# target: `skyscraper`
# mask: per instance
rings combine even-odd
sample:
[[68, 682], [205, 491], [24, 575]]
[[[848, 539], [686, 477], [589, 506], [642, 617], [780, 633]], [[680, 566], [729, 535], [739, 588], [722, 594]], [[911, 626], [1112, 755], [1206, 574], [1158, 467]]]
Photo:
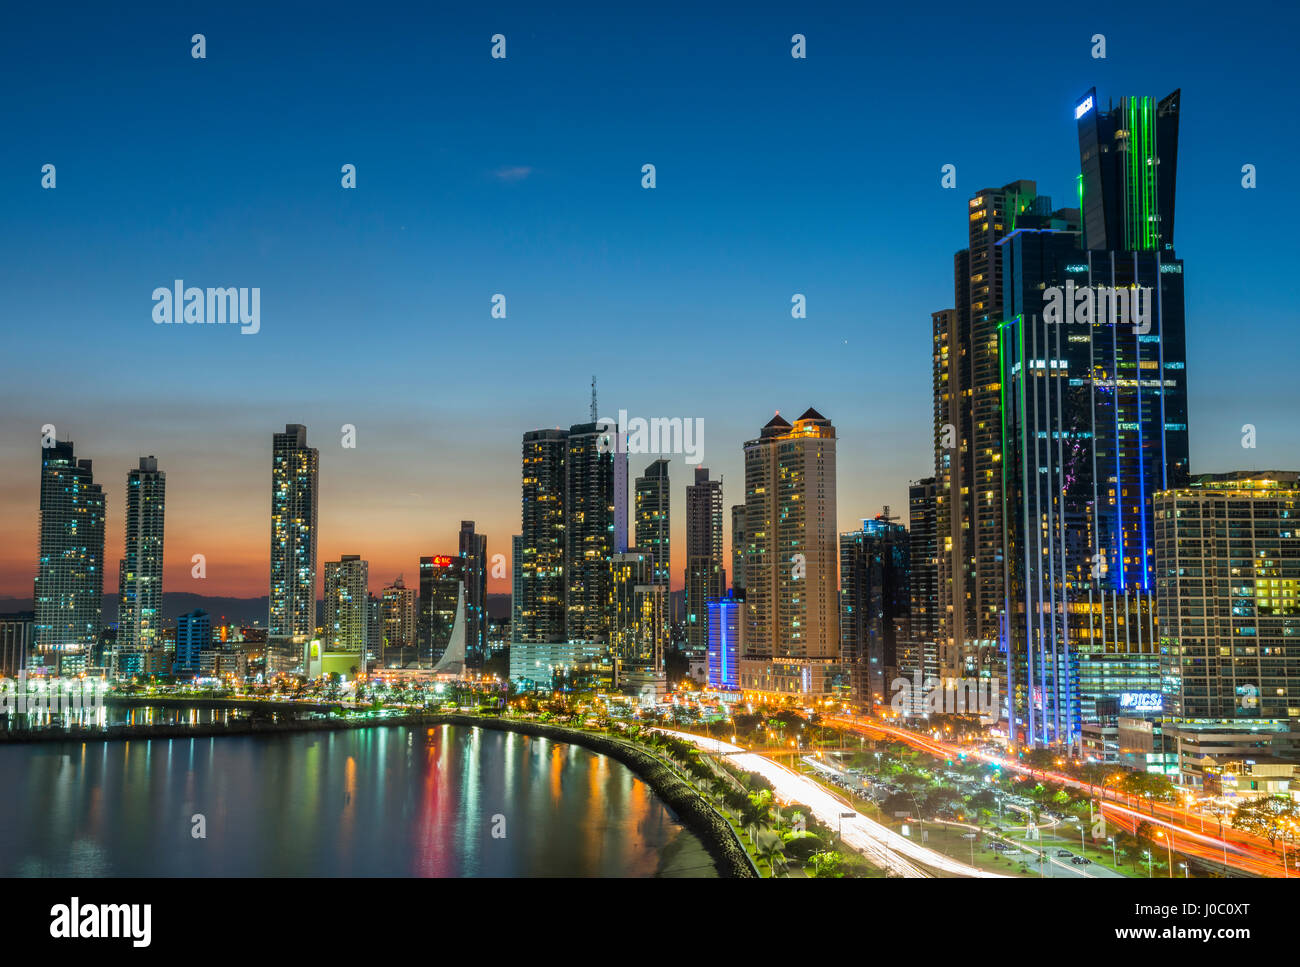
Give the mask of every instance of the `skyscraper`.
[[861, 530], [840, 535], [840, 605], [841, 661], [852, 701], [863, 707], [891, 704], [891, 684], [899, 675], [901, 646], [909, 639], [910, 583], [910, 543], [907, 528], [883, 515], [871, 519], [863, 519]]
[[536, 430], [524, 434], [522, 448], [522, 516], [520, 553], [513, 562], [520, 584], [518, 619], [512, 628], [512, 642], [552, 643], [565, 640], [565, 603], [566, 466], [568, 453], [568, 432], [557, 428], [553, 430]]
[[743, 503], [731, 506], [731, 582], [733, 591], [737, 597], [742, 597], [745, 589], [745, 557], [748, 537], [746, 525], [746, 506]]
[[[1000, 242], [1006, 317], [997, 330], [1002, 363], [1004, 538], [1006, 550], [1007, 690], [1018, 740], [1041, 745], [1077, 743], [1082, 724], [1097, 721], [1097, 704], [1125, 692], [1159, 690], [1159, 641], [1156, 627], [1153, 495], [1187, 483], [1188, 459], [1182, 264], [1173, 251], [1173, 186], [1177, 123], [1177, 93], [1162, 101], [1159, 111], [1147, 98], [1125, 99], [1101, 121], [1092, 91], [1075, 108], [1080, 131], [1082, 208], [1086, 214], [1082, 241], [1078, 212], [1058, 212], [1048, 221], [1027, 223]], [[1096, 248], [1106, 244], [1137, 245], [1129, 251]]]
[[518, 633], [522, 625], [521, 612], [524, 596], [524, 588], [522, 562], [523, 558], [523, 535], [512, 535], [511, 542], [511, 586], [510, 641], [516, 640], [514, 636]]
[[726, 587], [723, 542], [723, 505], [722, 480], [710, 480], [709, 469], [696, 466], [693, 483], [686, 488], [686, 552], [685, 595], [687, 650], [692, 656], [703, 657], [708, 650], [708, 621], [707, 600], [722, 597]]
[[746, 613], [745, 655], [741, 658], [741, 683], [743, 690], [767, 694], [812, 696], [828, 694], [834, 684], [840, 645], [838, 569], [838, 542], [836, 530], [836, 436], [832, 423], [811, 407], [792, 424], [777, 415], [764, 426], [759, 437], [744, 444], [747, 549], [746, 558]]
[[466, 666], [472, 668], [481, 667], [487, 653], [488, 620], [487, 599], [488, 558], [486, 536], [475, 532], [475, 521], [461, 521], [459, 536], [459, 552], [464, 564], [465, 586], [466, 650]]
[[419, 562], [420, 584], [419, 613], [418, 617], [419, 659], [421, 667], [432, 668], [442, 657], [451, 638], [461, 585], [464, 579], [464, 562], [459, 555], [422, 556]]
[[102, 487], [93, 481], [92, 461], [75, 459], [73, 443], [56, 441], [42, 449], [38, 565], [34, 588], [35, 638], [34, 660], [62, 676], [81, 673], [98, 640], [102, 616], [104, 537], [106, 506]]
[[912, 482], [909, 487], [910, 583], [910, 635], [915, 641], [938, 644], [940, 633], [938, 579], [939, 555], [937, 524], [937, 492], [936, 479], [932, 477]]
[[[128, 472], [126, 495], [125, 553], [119, 574], [119, 614], [116, 646], [118, 650], [150, 650], [158, 643], [161, 619], [166, 474], [158, 470], [155, 456], [139, 458], [139, 467]], [[197, 673], [197, 652], [193, 670]]]
[[[337, 652], [354, 652], [363, 657], [370, 645], [369, 630], [370, 608], [368, 596], [368, 563], [356, 555], [343, 555], [338, 562], [327, 562], [324, 566], [324, 620], [327, 648]], [[364, 663], [359, 666], [359, 671], [364, 671]]]
[[383, 634], [380, 659], [382, 667], [405, 667], [417, 658], [416, 639], [416, 590], [405, 586], [403, 578], [400, 574], [392, 584], [382, 590], [381, 618]]
[[625, 552], [615, 554], [611, 562], [611, 612], [613, 616], [610, 644], [612, 655], [617, 663], [616, 672], [620, 685], [625, 685], [629, 680], [644, 683], [647, 675], [662, 671], [667, 632], [666, 608], [667, 588], [654, 582], [654, 556], [649, 550], [632, 548]]
[[383, 604], [382, 599], [371, 592], [367, 591], [366, 596], [366, 635], [364, 651], [365, 661], [362, 667], [368, 669], [370, 662], [379, 660], [383, 652]]
[[612, 616], [610, 612], [610, 562], [615, 552], [616, 520], [615, 509], [615, 432], [602, 423], [572, 425], [567, 436], [567, 456], [565, 464], [564, 548], [565, 632], [570, 641], [608, 642]]
[[1080, 204], [1085, 248], [1092, 251], [1123, 252], [1159, 251], [1173, 248], [1176, 170], [1180, 106], [1180, 89], [1157, 102], [1150, 96], [1122, 97], [1119, 106], [1102, 111], [1094, 88], [1088, 91], [1075, 107], [1081, 161]]
[[1000, 485], [1001, 467], [1001, 390], [998, 349], [998, 327], [1004, 316], [1000, 240], [1016, 229], [1025, 215], [1045, 212], [1051, 199], [1038, 198], [1035, 181], [1018, 180], [998, 188], [984, 188], [968, 201], [968, 246], [954, 255], [954, 308], [932, 313], [936, 514], [941, 665], [949, 676], [964, 673], [982, 647], [994, 645], [999, 637], [999, 615], [1004, 603]]
[[304, 647], [315, 631], [316, 615], [317, 532], [319, 456], [317, 449], [307, 447], [307, 431], [305, 425], [287, 424], [284, 433], [273, 433], [271, 515], [270, 575], [267, 658], [267, 675], [285, 673], [302, 664]]
[[651, 554], [653, 562], [652, 582], [667, 587], [670, 583], [670, 510], [669, 461], [661, 458], [652, 462], [635, 482], [635, 547]]
[[1159, 492], [1153, 498], [1159, 634], [1165, 713], [1176, 717], [1207, 719], [1294, 719], [1300, 716], [1300, 525], [1300, 473], [1293, 471], [1243, 471], [1199, 476], [1183, 487]]

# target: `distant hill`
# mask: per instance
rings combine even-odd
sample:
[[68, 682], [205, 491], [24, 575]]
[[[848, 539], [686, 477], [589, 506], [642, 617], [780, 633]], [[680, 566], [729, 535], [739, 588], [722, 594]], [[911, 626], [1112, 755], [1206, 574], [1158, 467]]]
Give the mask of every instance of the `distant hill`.
[[[163, 621], [174, 621], [178, 616], [197, 609], [204, 609], [216, 619], [239, 625], [266, 624], [268, 610], [268, 597], [252, 598], [220, 597], [209, 597], [187, 592], [163, 592]], [[107, 594], [103, 595], [103, 620], [106, 625], [116, 623], [118, 616], [118, 594]], [[0, 597], [0, 613], [32, 610], [33, 604], [30, 598], [25, 599]]]
[[[239, 625], [266, 624], [269, 604], [267, 596], [253, 598], [209, 597], [187, 592], [165, 592], [163, 596], [163, 621], [174, 622], [177, 617], [196, 609], [205, 610], [217, 620]], [[495, 620], [507, 619], [510, 615], [510, 594], [488, 594], [488, 609], [490, 617]], [[0, 614], [4, 613], [33, 610], [32, 600], [0, 596]], [[103, 620], [106, 625], [116, 623], [118, 615], [118, 595], [114, 593], [103, 596]]]

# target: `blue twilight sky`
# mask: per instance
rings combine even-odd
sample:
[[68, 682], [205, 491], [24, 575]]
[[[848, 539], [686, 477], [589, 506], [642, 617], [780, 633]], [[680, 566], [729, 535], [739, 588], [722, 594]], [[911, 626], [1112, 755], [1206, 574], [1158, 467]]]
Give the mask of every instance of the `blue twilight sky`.
[[[453, 551], [459, 519], [477, 519], [495, 554], [518, 528], [520, 433], [586, 419], [591, 374], [598, 374], [603, 413], [704, 418], [706, 465], [724, 475], [726, 504], [741, 501], [741, 446], [772, 415], [817, 406], [839, 429], [839, 529], [890, 504], [905, 515], [907, 481], [931, 471], [930, 312], [952, 304], [951, 253], [965, 245], [967, 199], [981, 188], [1029, 177], [1061, 205], [1072, 203], [1079, 162], [1072, 106], [1094, 84], [1102, 100], [1183, 89], [1176, 248], [1186, 265], [1192, 470], [1298, 467], [1295, 257], [1297, 127], [1293, 6], [1257, 4], [1225, 14], [1222, 4], [916, 5], [816, 4], [182, 4], [9, 8], [0, 40], [0, 296], [0, 595], [28, 595], [35, 563], [39, 428], [50, 422], [88, 458], [109, 492], [108, 587], [115, 590], [125, 474], [140, 454], [156, 454], [169, 479], [167, 589], [217, 594], [265, 594], [271, 432], [301, 421], [322, 453], [320, 560], [361, 552], [377, 588], [401, 571], [414, 580], [417, 555]], [[189, 285], [261, 287], [261, 331], [153, 325], [151, 292], [177, 278]], [[672, 461], [676, 547], [690, 467]], [[189, 577], [191, 553], [208, 555], [208, 584], [198, 588]], [[1258, 426], [1258, 450], [1240, 448], [1242, 423]], [[489, 318], [492, 294], [507, 295], [507, 319]], [[957, 165], [957, 190], [939, 188], [943, 164]], [[807, 320], [789, 315], [794, 292], [808, 296]], [[357, 189], [340, 188], [342, 164], [357, 165]], [[1258, 166], [1258, 189], [1241, 189], [1244, 163]], [[339, 446], [343, 423], [357, 426], [357, 449]], [[807, 36], [807, 59], [789, 56], [794, 32]], [[657, 165], [657, 188], [641, 189], [642, 164]], [[492, 34], [506, 35], [506, 60], [490, 58]], [[205, 34], [207, 59], [191, 58], [191, 34]], [[39, 186], [44, 163], [57, 165], [57, 188]], [[1091, 57], [1092, 34], [1106, 35], [1107, 59]]]

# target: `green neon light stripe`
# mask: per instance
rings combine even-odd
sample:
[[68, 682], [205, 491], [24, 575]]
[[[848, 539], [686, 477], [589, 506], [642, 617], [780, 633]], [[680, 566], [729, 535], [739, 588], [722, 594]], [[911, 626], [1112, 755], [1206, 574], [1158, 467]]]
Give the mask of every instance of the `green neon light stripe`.
[[1125, 242], [1129, 250], [1137, 251], [1152, 250], [1158, 246], [1158, 232], [1153, 218], [1157, 210], [1156, 190], [1155, 136], [1154, 100], [1150, 97], [1129, 96], [1125, 100], [1124, 109], [1128, 134], [1128, 150], [1125, 162]]

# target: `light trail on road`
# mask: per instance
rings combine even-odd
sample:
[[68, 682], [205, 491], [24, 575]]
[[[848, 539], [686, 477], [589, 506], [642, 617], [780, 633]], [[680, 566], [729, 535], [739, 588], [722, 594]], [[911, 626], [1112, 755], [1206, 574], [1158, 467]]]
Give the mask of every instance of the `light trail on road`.
[[[932, 875], [922, 866], [955, 876], [979, 878], [1006, 878], [1001, 874], [983, 870], [958, 861], [919, 844], [858, 812], [849, 804], [806, 777], [764, 756], [746, 751], [740, 746], [687, 733], [659, 729], [662, 733], [694, 744], [704, 751], [724, 755], [740, 769], [760, 774], [771, 783], [778, 798], [786, 802], [797, 802], [808, 806], [822, 823], [833, 829], [841, 829], [844, 842], [864, 853], [879, 865], [907, 877], [918, 878]], [[840, 813], [852, 812], [852, 818], [841, 818]]]
[[[1233, 830], [1244, 842], [1240, 843], [1196, 831], [1175, 821], [1144, 813], [1105, 797], [1104, 787], [1084, 782], [1062, 774], [1027, 766], [1017, 761], [986, 753], [976, 749], [962, 749], [907, 730], [879, 723], [872, 719], [831, 716], [830, 722], [858, 731], [871, 731], [891, 736], [940, 758], [948, 758], [962, 754], [1018, 773], [1043, 777], [1097, 797], [1103, 812], [1116, 822], [1121, 816], [1127, 821], [1117, 823], [1131, 833], [1140, 819], [1169, 830], [1177, 843], [1176, 850], [1225, 865], [1224, 846], [1227, 850], [1226, 865], [1241, 872], [1272, 877], [1284, 875], [1280, 858], [1251, 842], [1256, 838]], [[1192, 822], [1193, 814], [1178, 807], [1159, 805], [1172, 816], [1181, 816], [1187, 822]]]

